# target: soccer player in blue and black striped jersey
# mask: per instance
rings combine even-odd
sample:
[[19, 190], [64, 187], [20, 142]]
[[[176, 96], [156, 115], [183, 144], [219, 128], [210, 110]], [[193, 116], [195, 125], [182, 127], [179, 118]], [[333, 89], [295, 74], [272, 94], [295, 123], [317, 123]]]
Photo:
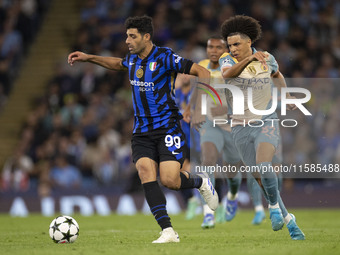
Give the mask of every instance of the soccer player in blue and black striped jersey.
[[77, 61], [84, 62], [90, 62], [112, 70], [123, 71], [128, 71], [131, 86], [135, 120], [132, 141], [133, 160], [136, 165], [144, 190], [146, 199], [155, 218], [162, 229], [161, 236], [152, 243], [180, 242], [178, 235], [173, 229], [166, 208], [166, 199], [156, 179], [159, 170], [160, 182], [168, 188], [177, 190], [182, 189], [198, 188], [208, 205], [214, 210], [218, 207], [218, 197], [208, 178], [179, 171], [184, 160], [185, 146], [185, 138], [178, 121], [183, 117], [179, 112], [175, 102], [174, 86], [177, 73], [191, 74], [201, 79], [210, 79], [209, 71], [187, 59], [180, 57], [170, 49], [155, 46], [152, 42], [153, 30], [152, 19], [146, 15], [141, 17], [131, 17], [126, 20], [127, 37], [126, 42], [130, 53], [124, 58], [96, 56], [77, 51], [69, 54], [68, 61], [71, 66]]

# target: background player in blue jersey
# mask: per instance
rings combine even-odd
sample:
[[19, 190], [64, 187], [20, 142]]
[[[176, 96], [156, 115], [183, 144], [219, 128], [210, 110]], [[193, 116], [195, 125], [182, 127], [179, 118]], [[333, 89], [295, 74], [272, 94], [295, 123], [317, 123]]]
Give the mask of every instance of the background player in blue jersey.
[[[260, 110], [268, 109], [268, 107], [271, 103], [271, 83], [269, 78], [275, 78], [274, 83], [278, 88], [287, 86], [283, 76], [278, 69], [278, 66], [273, 56], [268, 53], [254, 50], [251, 46], [261, 35], [261, 28], [257, 20], [247, 16], [236, 16], [227, 20], [223, 23], [221, 28], [223, 37], [227, 42], [230, 52], [221, 57], [220, 61], [222, 70], [222, 75], [224, 79], [238, 78], [227, 81], [240, 88], [245, 97], [248, 97], [248, 92], [252, 94], [254, 108]], [[258, 166], [260, 176], [256, 176], [259, 183], [263, 188], [265, 196], [269, 204], [270, 217], [272, 224], [272, 229], [276, 231], [281, 229], [286, 222], [292, 240], [304, 240], [305, 236], [297, 225], [294, 217], [289, 214], [282, 201], [278, 188], [276, 173], [271, 171], [265, 172], [260, 170], [264, 168], [270, 169], [272, 160], [279, 142], [279, 132], [278, 125], [270, 125], [268, 121], [264, 121], [264, 126], [256, 127], [237, 125], [243, 121], [250, 121], [254, 119], [277, 119], [276, 112], [265, 116], [257, 115], [251, 112], [247, 105], [243, 114], [233, 114], [232, 118], [235, 124], [232, 130], [234, 141], [240, 156], [246, 166]], [[232, 105], [234, 98], [227, 94], [228, 102]], [[245, 79], [254, 81], [245, 85], [242, 83]], [[257, 79], [262, 83], [256, 83]], [[251, 92], [248, 87], [252, 88]]]
[[184, 73], [196, 76], [204, 80], [210, 77], [209, 71], [192, 62], [177, 55], [171, 49], [158, 47], [152, 43], [153, 30], [152, 19], [147, 16], [128, 18], [125, 23], [127, 31], [126, 43], [130, 53], [124, 58], [96, 56], [77, 51], [69, 54], [68, 61], [72, 66], [76, 61], [89, 62], [114, 70], [128, 71], [131, 86], [135, 120], [132, 141], [132, 153], [135, 164], [144, 189], [146, 200], [156, 220], [162, 229], [161, 236], [152, 243], [179, 242], [179, 236], [173, 229], [166, 208], [166, 199], [157, 181], [157, 173], [159, 172], [160, 180], [163, 185], [171, 189], [183, 189], [198, 188], [208, 205], [214, 210], [218, 207], [218, 197], [209, 179], [185, 172], [179, 172], [184, 159], [185, 147], [185, 138], [178, 121], [183, 117], [179, 112], [174, 99], [174, 85], [177, 73]]

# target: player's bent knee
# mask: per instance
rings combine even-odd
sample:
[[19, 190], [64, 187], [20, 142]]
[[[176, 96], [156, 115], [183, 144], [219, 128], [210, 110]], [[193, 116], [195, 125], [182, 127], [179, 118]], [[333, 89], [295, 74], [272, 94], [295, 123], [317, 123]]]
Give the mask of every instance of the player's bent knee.
[[162, 185], [163, 185], [167, 188], [175, 190], [179, 190], [180, 188], [180, 182], [177, 181], [170, 177], [162, 177], [160, 178]]
[[141, 181], [143, 183], [154, 181], [156, 180], [155, 174], [153, 170], [149, 168], [144, 165], [141, 164], [137, 166], [137, 168], [138, 174]]

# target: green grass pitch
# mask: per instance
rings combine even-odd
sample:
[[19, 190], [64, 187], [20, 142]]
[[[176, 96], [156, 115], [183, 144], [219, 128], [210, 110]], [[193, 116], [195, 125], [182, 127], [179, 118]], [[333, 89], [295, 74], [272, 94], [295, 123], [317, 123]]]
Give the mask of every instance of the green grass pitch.
[[133, 216], [123, 216], [113, 215], [104, 217], [100, 216], [85, 217], [78, 215], [74, 216], [80, 226], [80, 235], [74, 244], [55, 244], [48, 235], [48, 227], [53, 218], [45, 217], [38, 215], [32, 215], [26, 218], [13, 218], [7, 215], [0, 215], [0, 254], [21, 254], [48, 254], [146, 254], [156, 254], [160, 255], [173, 254], [221, 254], [225, 255], [248, 254], [254, 255], [259, 254], [305, 254], [340, 254], [340, 210], [319, 210], [308, 209], [304, 210], [290, 210], [296, 215], [298, 223], [306, 235], [306, 241], [292, 241], [286, 227], [277, 232], [272, 231], [268, 217], [262, 225], [258, 226], [251, 225], [253, 211], [240, 211], [231, 223], [217, 224], [214, 229], [204, 230], [200, 228], [202, 216], [197, 216], [193, 221], [186, 221], [183, 214], [171, 217], [174, 228], [180, 235], [180, 243], [162, 244], [150, 244], [153, 240], [158, 238], [160, 230], [152, 216], [137, 215]]

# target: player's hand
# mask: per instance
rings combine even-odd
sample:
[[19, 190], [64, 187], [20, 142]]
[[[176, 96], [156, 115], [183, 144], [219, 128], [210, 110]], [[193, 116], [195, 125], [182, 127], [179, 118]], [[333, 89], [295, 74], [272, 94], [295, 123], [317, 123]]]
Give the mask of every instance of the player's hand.
[[198, 132], [199, 130], [206, 120], [205, 116], [201, 114], [201, 111], [199, 110], [195, 110], [192, 115], [191, 122], [191, 126], [195, 128]]
[[193, 127], [198, 131], [201, 126], [205, 121], [205, 117], [199, 113], [201, 112], [197, 110], [194, 110], [192, 113], [191, 110], [190, 105], [187, 105], [182, 115], [183, 115], [183, 119], [186, 123], [190, 123], [191, 121], [191, 127]]
[[211, 109], [211, 113], [213, 117], [217, 116], [221, 116], [222, 115], [227, 114], [228, 110], [229, 109], [225, 106], [221, 106], [219, 105], [215, 107], [212, 107]]
[[251, 54], [250, 59], [251, 61], [258, 60], [262, 64], [267, 67], [266, 59], [268, 56], [268, 54], [261, 51], [259, 51], [255, 52], [252, 56]]
[[190, 105], [187, 105], [187, 106], [184, 110], [183, 114], [181, 115], [183, 115], [183, 119], [186, 123], [190, 123], [191, 118], [190, 115], [191, 117], [190, 109]]
[[[297, 108], [298, 107], [294, 104], [287, 104], [287, 109], [290, 110], [296, 110]], [[295, 96], [287, 95], [286, 98], [289, 99], [296, 99], [296, 97]]]
[[77, 52], [73, 52], [69, 54], [68, 58], [68, 62], [71, 66], [76, 62], [84, 62], [88, 61], [89, 57], [89, 55], [79, 51], [75, 51]]

